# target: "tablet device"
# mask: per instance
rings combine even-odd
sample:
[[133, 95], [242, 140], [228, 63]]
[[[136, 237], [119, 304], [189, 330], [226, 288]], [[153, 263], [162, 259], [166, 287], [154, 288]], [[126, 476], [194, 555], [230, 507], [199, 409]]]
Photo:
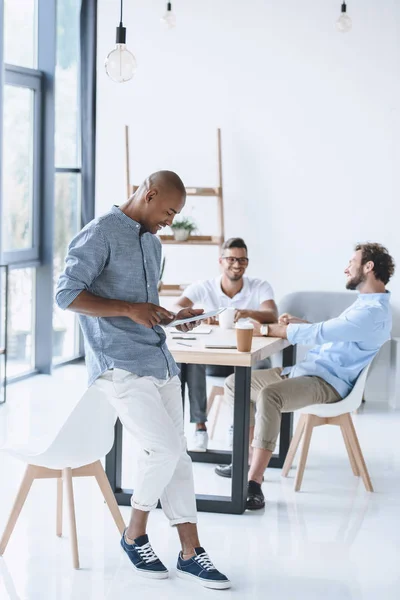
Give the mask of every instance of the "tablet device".
[[219, 309], [200, 314], [189, 318], [175, 320], [171, 322], [168, 326], [176, 327], [178, 325], [184, 324], [186, 323], [205, 320], [209, 318], [220, 314], [225, 310], [227, 309], [223, 308], [219, 308]]
[[235, 345], [221, 344], [209, 344], [205, 345], [206, 350], [207, 349], [237, 349], [237, 346]]

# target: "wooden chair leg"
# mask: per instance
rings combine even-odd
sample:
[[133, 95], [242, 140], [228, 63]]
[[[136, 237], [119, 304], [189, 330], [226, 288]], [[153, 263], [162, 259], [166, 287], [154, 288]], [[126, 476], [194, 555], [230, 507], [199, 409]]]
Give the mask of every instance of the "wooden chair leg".
[[224, 393], [224, 388], [220, 386], [213, 386], [207, 401], [207, 407], [206, 411], [207, 415], [207, 417], [211, 410], [216, 397], [216, 396], [225, 394]]
[[0, 542], [0, 556], [3, 555], [15, 526], [18, 518], [23, 507], [32, 484], [35, 477], [35, 467], [29, 464], [27, 467], [22, 481], [16, 498], [11, 512]]
[[57, 505], [56, 528], [56, 534], [58, 537], [62, 537], [63, 511], [63, 482], [62, 478], [57, 478]]
[[73, 566], [75, 569], [79, 569], [79, 560], [78, 547], [77, 536], [76, 523], [75, 510], [73, 489], [72, 476], [72, 472], [71, 468], [64, 468], [63, 471], [63, 479], [65, 483], [69, 515], [70, 524], [71, 546], [72, 552]]
[[366, 489], [367, 491], [372, 492], [374, 491], [361, 449], [358, 439], [351, 416], [348, 412], [346, 415], [343, 415], [344, 419], [343, 418], [344, 425], [349, 442], [352, 449], [355, 460]]
[[220, 411], [223, 401], [223, 395], [217, 395], [216, 398], [216, 402], [217, 402], [213, 421], [211, 426], [209, 430], [209, 439], [213, 439]]
[[100, 461], [97, 461], [93, 466], [93, 472], [101, 491], [110, 511], [116, 525], [121, 535], [122, 535], [126, 527], [108, 479], [106, 474]]
[[346, 448], [353, 473], [355, 476], [359, 476], [360, 474], [351, 446], [349, 441], [347, 432], [345, 426], [341, 423], [340, 427]]
[[314, 425], [314, 419], [313, 415], [306, 415], [306, 419], [304, 429], [303, 442], [300, 457], [296, 475], [294, 488], [296, 492], [300, 490], [304, 473], [311, 439], [313, 429]]
[[306, 420], [306, 415], [301, 414], [297, 425], [295, 433], [293, 437], [285, 460], [282, 471], [282, 476], [287, 477], [290, 470], [300, 442], [303, 434]]

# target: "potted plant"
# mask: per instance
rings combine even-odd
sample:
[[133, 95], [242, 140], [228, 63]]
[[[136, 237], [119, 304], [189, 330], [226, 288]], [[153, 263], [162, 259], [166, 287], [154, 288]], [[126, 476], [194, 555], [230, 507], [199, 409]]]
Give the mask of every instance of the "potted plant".
[[187, 217], [182, 217], [184, 218], [177, 219], [172, 223], [171, 228], [173, 232], [174, 237], [176, 241], [185, 241], [188, 239], [192, 232], [196, 231], [197, 227], [191, 219]]

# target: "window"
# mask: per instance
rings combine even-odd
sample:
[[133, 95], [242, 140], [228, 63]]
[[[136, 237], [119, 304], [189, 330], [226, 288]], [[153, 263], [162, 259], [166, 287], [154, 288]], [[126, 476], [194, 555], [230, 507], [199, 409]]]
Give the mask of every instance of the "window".
[[56, 168], [63, 168], [80, 167], [79, 118], [79, 13], [81, 0], [57, 0], [57, 50], [56, 77], [55, 144]]
[[38, 190], [39, 186], [40, 120], [40, 77], [22, 76], [7, 70], [4, 91], [3, 116], [3, 171], [2, 186], [3, 208], [2, 231], [2, 244], [7, 262], [21, 262], [25, 260], [38, 259], [38, 205], [39, 199]]
[[37, 64], [37, 5], [36, 0], [4, 0], [4, 19], [5, 23], [4, 38], [4, 62], [10, 64], [25, 67], [35, 68]]
[[7, 271], [6, 267], [0, 266], [0, 405], [4, 402], [6, 398], [5, 382], [6, 372], [6, 358], [5, 354], [6, 342], [6, 300], [7, 296], [6, 281]]
[[[1, 349], [6, 346], [8, 350], [7, 379], [33, 371], [51, 373], [52, 365], [82, 356], [82, 346], [76, 317], [73, 313], [58, 310], [54, 302], [54, 288], [62, 270], [69, 240], [82, 228], [82, 212], [88, 220], [93, 214], [94, 195], [95, 99], [97, 0], [0, 0], [0, 167], [0, 263], [7, 265], [9, 274], [8, 315], [6, 320], [0, 298], [0, 392], [1, 403], [4, 370]], [[85, 82], [84, 111], [87, 143], [83, 147], [83, 173], [82, 178], [81, 97], [80, 80]], [[4, 269], [0, 268], [0, 293], [4, 282]], [[84, 48], [83, 62], [80, 48]], [[4, 324], [7, 320], [7, 337]]]
[[3, 108], [4, 122], [3, 145], [4, 164], [3, 191], [4, 202], [3, 207], [3, 246], [6, 251], [19, 250], [32, 247], [33, 240], [32, 229], [32, 213], [33, 195], [32, 191], [33, 169], [33, 118], [34, 92], [28, 88], [6, 85], [4, 91], [4, 103]]
[[[62, 272], [69, 242], [80, 228], [81, 219], [80, 202], [80, 174], [72, 173], [56, 173], [55, 202], [55, 226], [54, 249], [54, 288], [56, 287], [59, 276]], [[54, 304], [53, 321], [53, 360], [58, 362], [70, 359], [79, 354], [79, 329], [76, 315], [68, 311], [63, 311]]]
[[[80, 142], [79, 77], [80, 68], [79, 57], [79, 21], [81, 0], [57, 0], [57, 53], [56, 76], [55, 139], [56, 172], [55, 191], [54, 267], [54, 289], [64, 266], [64, 262], [69, 242], [81, 228], [81, 175]], [[77, 315], [67, 311], [61, 311], [54, 302], [53, 315], [53, 361], [58, 363], [73, 358], [79, 354], [79, 340], [80, 336]]]
[[29, 268], [22, 269], [11, 269], [9, 272], [9, 295], [8, 318], [7, 355], [7, 376], [12, 377], [34, 370], [34, 308], [35, 286], [35, 269]]

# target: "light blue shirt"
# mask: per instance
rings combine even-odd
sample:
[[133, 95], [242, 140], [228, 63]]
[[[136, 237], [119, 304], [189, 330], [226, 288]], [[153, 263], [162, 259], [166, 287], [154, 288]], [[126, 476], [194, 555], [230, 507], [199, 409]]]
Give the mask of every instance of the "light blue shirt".
[[362, 370], [373, 358], [384, 343], [390, 339], [392, 320], [390, 304], [390, 293], [374, 293], [372, 294], [360, 294], [355, 302], [338, 317], [321, 323], [311, 324], [289, 324], [287, 330], [287, 337], [291, 344], [318, 345], [307, 353], [305, 359], [293, 367], [284, 370], [282, 374], [289, 374], [289, 377], [310, 376], [317, 376], [323, 379], [335, 388], [342, 398], [348, 395]]
[[[57, 305], [65, 310], [83, 290], [106, 299], [116, 299], [133, 303], [151, 303], [160, 305], [157, 287], [160, 272], [161, 254], [161, 243], [157, 236], [143, 230], [141, 225], [126, 215], [115, 205], [111, 211], [92, 221], [81, 230], [70, 243], [63, 274], [59, 278], [56, 294]], [[140, 376], [153, 376], [159, 379], [166, 379], [180, 372], [166, 345], [166, 336], [162, 327], [147, 328], [126, 317], [94, 317], [81, 314], [79, 318], [84, 337], [86, 360], [90, 385], [107, 369], [120, 368]]]

